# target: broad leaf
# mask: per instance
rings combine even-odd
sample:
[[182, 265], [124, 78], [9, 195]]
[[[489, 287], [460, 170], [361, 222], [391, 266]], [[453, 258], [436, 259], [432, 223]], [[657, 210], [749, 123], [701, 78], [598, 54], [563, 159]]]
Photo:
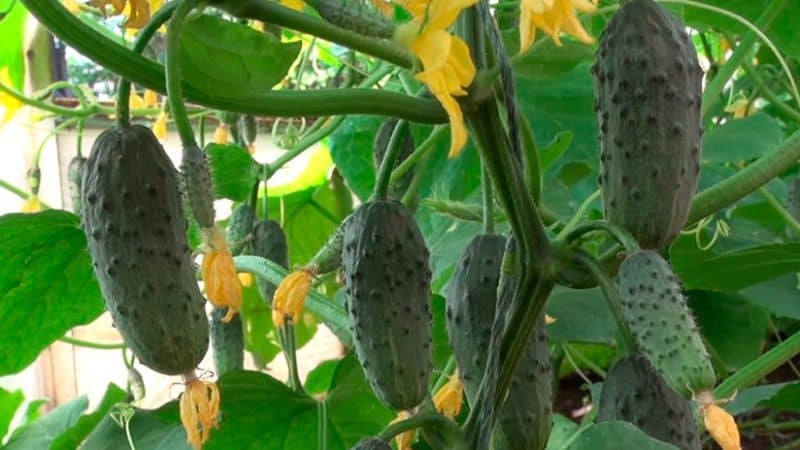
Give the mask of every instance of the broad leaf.
[[0, 388], [0, 443], [2, 443], [3, 439], [7, 433], [10, 425], [18, 409], [24, 401], [24, 396], [21, 390], [10, 391]]
[[94, 429], [108, 413], [115, 404], [124, 400], [128, 396], [126, 391], [113, 384], [109, 384], [105, 394], [96, 410], [93, 413], [82, 416], [73, 427], [67, 430], [52, 442], [51, 450], [69, 450], [77, 448], [80, 444]]
[[778, 317], [785, 317], [795, 319], [800, 319], [800, 302], [797, 301], [800, 290], [798, 290], [798, 278], [796, 274], [791, 273], [766, 282], [754, 285], [742, 290], [740, 294], [749, 300], [755, 305], [761, 306], [767, 309]]
[[49, 449], [59, 436], [76, 426], [82, 414], [88, 407], [88, 398], [83, 395], [60, 406], [35, 422], [17, 430], [10, 437], [4, 450]]
[[630, 423], [619, 421], [609, 421], [591, 425], [581, 432], [567, 449], [572, 450], [611, 450], [626, 449], [649, 450], [678, 450], [675, 446], [653, 439]]
[[764, 406], [781, 411], [785, 411], [800, 412], [800, 383], [792, 383], [784, 386], [772, 397], [759, 403], [759, 406]]
[[572, 437], [577, 433], [579, 428], [578, 424], [561, 414], [555, 414], [553, 417], [553, 426], [547, 444], [546, 450], [562, 450]]
[[[158, 450], [191, 450], [191, 446], [187, 442], [186, 435], [182, 425], [177, 420], [168, 420], [162, 417], [156, 412], [144, 410], [136, 410], [129, 424], [132, 440], [137, 449]], [[89, 436], [80, 450], [88, 450], [129, 449], [129, 445], [124, 428], [121, 427], [107, 415]]]
[[245, 25], [208, 15], [197, 15], [186, 21], [181, 37], [180, 56], [183, 76], [188, 83], [207, 92], [220, 92], [220, 95], [248, 94], [269, 90], [284, 78], [301, 49], [301, 42], [283, 43], [272, 34], [260, 32]]
[[305, 383], [305, 390], [310, 395], [315, 395], [325, 393], [331, 388], [331, 384], [333, 380], [334, 375], [341, 360], [328, 360], [319, 364], [318, 366], [308, 373]]
[[0, 258], [3, 262], [0, 268], [0, 348], [0, 375], [18, 372], [32, 362], [42, 350], [75, 326], [91, 322], [103, 312], [104, 307], [86, 247], [86, 239], [78, 224], [77, 216], [64, 211], [51, 210], [35, 214], [11, 214], [0, 217]]
[[553, 292], [548, 303], [548, 314], [557, 320], [548, 327], [550, 341], [571, 341], [612, 344], [616, 341], [617, 333], [617, 326], [609, 310], [605, 299], [599, 289], [578, 290], [561, 287], [557, 287]]
[[726, 410], [733, 415], [737, 415], [762, 408], [761, 403], [775, 396], [781, 389], [790, 383], [774, 384], [764, 385], [747, 388], [739, 392], [732, 401], [724, 406]]
[[240, 146], [233, 144], [220, 144], [210, 143], [204, 149], [208, 156], [216, 197], [226, 198], [236, 201], [243, 201], [249, 198], [254, 185], [260, 174], [260, 166], [252, 157], [247, 150]]
[[757, 158], [773, 150], [781, 144], [783, 137], [781, 126], [776, 120], [764, 113], [758, 113], [745, 118], [730, 120], [723, 125], [710, 129], [703, 139], [703, 152], [702, 157], [704, 161], [728, 163], [735, 163]]

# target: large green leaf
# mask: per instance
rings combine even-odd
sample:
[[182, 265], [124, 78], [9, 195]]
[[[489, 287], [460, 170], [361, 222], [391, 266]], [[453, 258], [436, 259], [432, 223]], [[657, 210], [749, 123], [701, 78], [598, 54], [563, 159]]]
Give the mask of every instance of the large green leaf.
[[181, 38], [180, 54], [182, 73], [187, 82], [200, 89], [224, 94], [250, 93], [269, 90], [284, 78], [301, 49], [301, 42], [283, 43], [274, 35], [257, 31], [245, 25], [208, 15], [197, 15], [186, 21]]
[[204, 149], [208, 155], [216, 196], [222, 198], [226, 198], [240, 202], [248, 199], [254, 185], [260, 174], [260, 166], [252, 157], [247, 150], [240, 146], [233, 144], [225, 145], [212, 143], [207, 145]]
[[572, 450], [611, 450], [626, 449], [649, 450], [678, 450], [672, 445], [653, 439], [630, 423], [619, 421], [609, 421], [591, 425], [582, 431], [567, 449]]
[[558, 286], [553, 292], [548, 303], [548, 314], [557, 320], [548, 327], [549, 338], [553, 341], [600, 343], [613, 344], [617, 337], [617, 326], [609, 310], [605, 299], [599, 289], [576, 290]]
[[24, 396], [21, 390], [12, 391], [8, 391], [0, 387], [0, 444], [2, 444], [3, 440], [9, 429], [11, 423], [18, 409], [24, 401]]
[[378, 129], [383, 121], [379, 118], [368, 116], [356, 116], [345, 120], [330, 137], [330, 149], [333, 160], [350, 188], [362, 201], [367, 199], [371, 194], [375, 183], [375, 170], [373, 158], [373, 141]]
[[738, 392], [734, 399], [723, 407], [733, 415], [737, 415], [762, 408], [762, 406], [759, 406], [762, 402], [771, 398], [777, 394], [784, 387], [790, 383], [779, 383], [750, 387]]
[[759, 403], [759, 406], [765, 406], [776, 410], [787, 411], [800, 412], [800, 383], [792, 383], [784, 386], [774, 396]]
[[27, 10], [21, 2], [13, 0], [0, 0], [0, 11], [7, 12], [0, 22], [0, 36], [4, 36], [0, 41], [0, 68], [7, 67], [9, 72], [9, 76], [12, 86], [17, 89], [21, 89], [23, 86], [25, 73], [25, 62], [23, 44], [25, 35], [24, 31], [26, 20], [28, 16]]
[[[533, 48], [520, 58], [516, 58], [513, 63], [514, 72], [516, 76], [532, 80], [544, 80], [557, 78], [568, 72], [582, 62], [594, 59], [594, 47], [575, 41], [564, 41], [559, 47], [552, 39], [544, 38], [535, 43]], [[510, 52], [517, 53], [519, 47], [518, 42], [519, 30], [516, 29], [503, 33], [504, 40]]]
[[13, 432], [3, 450], [18, 450], [49, 449], [59, 436], [76, 426], [82, 414], [88, 407], [88, 398], [84, 395], [60, 406], [35, 422]]
[[[133, 442], [137, 449], [158, 450], [192, 450], [187, 442], [186, 435], [182, 425], [177, 421], [164, 418], [156, 412], [144, 410], [136, 410], [130, 422], [130, 432]], [[80, 450], [95, 450], [124, 449], [130, 448], [124, 429], [107, 415], [88, 437]]]
[[780, 145], [783, 139], [783, 134], [780, 124], [774, 119], [765, 113], [758, 113], [746, 118], [731, 120], [721, 126], [713, 128], [706, 134], [703, 143], [703, 160], [713, 162], [738, 162], [757, 158], [773, 150]]
[[712, 250], [704, 252], [696, 249], [693, 239], [680, 239], [670, 249], [671, 261], [684, 286], [689, 289], [704, 289], [725, 292], [733, 292], [777, 277], [784, 274], [800, 271], [800, 243], [774, 244], [727, 251], [717, 253]]
[[92, 413], [80, 417], [76, 424], [56, 438], [51, 445], [51, 450], [69, 450], [77, 448], [80, 443], [86, 438], [108, 413], [115, 404], [124, 400], [128, 395], [126, 391], [113, 384], [109, 384], [105, 394], [96, 410]]
[[753, 305], [745, 299], [738, 295], [706, 291], [690, 291], [688, 295], [690, 300], [690, 305], [696, 314], [701, 329], [712, 351], [724, 364], [729, 371], [738, 369], [759, 356], [762, 350], [769, 323], [769, 315], [766, 310], [758, 306]]
[[800, 302], [797, 301], [800, 290], [798, 290], [798, 278], [796, 274], [791, 273], [766, 282], [757, 284], [744, 289], [739, 293], [744, 297], [750, 300], [754, 305], [758, 305], [767, 309], [778, 317], [785, 317], [795, 319], [800, 319]]
[[91, 322], [101, 314], [104, 307], [86, 247], [85, 235], [78, 226], [78, 218], [69, 212], [52, 210], [34, 214], [11, 214], [0, 217], [0, 260], [4, 261], [0, 269], [0, 323], [4, 324], [0, 330], [0, 375], [18, 372], [32, 362], [43, 349], [75, 326]]

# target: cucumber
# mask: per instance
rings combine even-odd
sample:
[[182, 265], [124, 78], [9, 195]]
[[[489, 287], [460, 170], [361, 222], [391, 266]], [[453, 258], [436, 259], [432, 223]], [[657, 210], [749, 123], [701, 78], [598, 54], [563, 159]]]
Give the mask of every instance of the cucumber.
[[241, 317], [237, 314], [227, 323], [222, 320], [225, 316], [227, 312], [227, 308], [214, 308], [209, 325], [214, 364], [217, 376], [220, 377], [231, 371], [242, 370], [244, 366], [244, 340]]
[[[279, 264], [285, 268], [289, 267], [288, 248], [286, 237], [279, 223], [273, 220], [258, 221], [253, 230], [253, 236], [252, 255], [259, 256]], [[277, 286], [258, 276], [257, 281], [259, 291], [266, 302], [270, 304], [274, 295]]]
[[235, 256], [243, 254], [250, 254], [252, 247], [252, 235], [256, 218], [255, 210], [248, 203], [243, 203], [235, 208], [230, 218], [226, 232], [226, 238], [229, 244], [231, 254]]
[[82, 182], [82, 226], [87, 236], [88, 248], [104, 299], [116, 327], [131, 350], [143, 364], [161, 373], [171, 375], [188, 373], [198, 365], [208, 349], [209, 333], [204, 307], [205, 300], [199, 290], [186, 234], [187, 223], [182, 211], [177, 173], [159, 141], [147, 126], [114, 126], [103, 132], [94, 143]]
[[71, 202], [71, 207], [73, 212], [79, 215], [81, 214], [82, 205], [81, 200], [81, 191], [82, 179], [86, 164], [87, 158], [80, 156], [75, 156], [70, 162], [68, 166], [67, 173], [68, 190]]

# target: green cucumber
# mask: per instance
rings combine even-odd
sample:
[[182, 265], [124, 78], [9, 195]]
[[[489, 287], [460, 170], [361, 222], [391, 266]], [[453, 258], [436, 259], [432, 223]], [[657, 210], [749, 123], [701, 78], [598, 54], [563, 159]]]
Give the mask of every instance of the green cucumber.
[[652, 366], [647, 357], [640, 353], [635, 353], [621, 358], [609, 369], [603, 384], [596, 421], [599, 422], [620, 420], [630, 422], [655, 439], [670, 443], [683, 450], [698, 450], [702, 449], [690, 401], [682, 397], [669, 386], [664, 379]]
[[431, 272], [429, 266], [429, 254], [419, 228], [408, 210], [399, 202], [388, 200], [378, 200], [363, 204], [346, 220], [344, 228], [342, 261], [345, 289], [347, 295], [346, 308], [352, 325], [356, 354], [373, 390], [384, 403], [397, 410], [406, 410], [417, 406], [428, 394], [428, 384], [432, 369], [432, 360], [430, 294]]
[[158, 140], [147, 127], [135, 126], [115, 126], [105, 131], [96, 139], [87, 163], [82, 183], [82, 225], [88, 239], [88, 248], [102, 293], [115, 325], [130, 349], [143, 364], [161, 373], [171, 375], [188, 373], [198, 365], [208, 349], [209, 333], [204, 307], [205, 300], [201, 294], [195, 276], [195, 271], [186, 237], [187, 223], [182, 211], [177, 172]]
[[673, 389], [688, 398], [696, 393], [712, 389], [716, 383], [716, 376], [708, 353], [692, 313], [687, 304], [677, 277], [673, 272], [668, 262], [655, 252], [643, 249], [627, 257], [619, 268], [619, 285], [623, 318], [629, 327], [638, 346]]
[[238, 313], [227, 323], [222, 321], [227, 312], [227, 308], [213, 308], [209, 325], [214, 364], [217, 376], [221, 377], [230, 371], [243, 370], [244, 354], [244, 340], [241, 317]]
[[652, 0], [634, 0], [624, 3], [611, 20], [601, 36], [595, 64], [592, 69], [595, 78], [596, 108], [600, 130], [600, 183], [606, 220], [628, 230], [644, 249], [663, 249], [677, 237], [687, 218], [690, 205], [697, 186], [700, 168], [702, 127], [700, 114], [702, 70], [699, 65], [696, 50], [686, 31], [686, 26]]
[[[253, 230], [253, 234], [252, 255], [259, 256], [279, 264], [285, 268], [289, 267], [288, 247], [287, 240], [284, 232], [279, 223], [273, 220], [266, 220], [257, 222]], [[259, 291], [266, 302], [271, 304], [277, 286], [259, 277], [257, 279]]]
[[67, 171], [67, 177], [68, 189], [71, 202], [72, 211], [79, 215], [80, 215], [82, 207], [81, 198], [81, 191], [82, 179], [86, 164], [87, 158], [80, 156], [75, 156], [69, 163]]
[[229, 220], [226, 232], [226, 238], [229, 244], [231, 254], [235, 256], [242, 254], [250, 254], [252, 247], [253, 233], [256, 217], [255, 210], [248, 203], [243, 203], [234, 209]]
[[206, 154], [195, 145], [191, 145], [183, 149], [181, 167], [184, 185], [184, 191], [193, 216], [201, 228], [207, 229], [215, 227], [215, 212], [213, 202], [214, 198], [213, 187]]
[[358, 0], [307, 0], [306, 3], [316, 9], [320, 16], [327, 21], [344, 29], [368, 36], [387, 39], [392, 39], [394, 32], [394, 22], [377, 9], [371, 2]]

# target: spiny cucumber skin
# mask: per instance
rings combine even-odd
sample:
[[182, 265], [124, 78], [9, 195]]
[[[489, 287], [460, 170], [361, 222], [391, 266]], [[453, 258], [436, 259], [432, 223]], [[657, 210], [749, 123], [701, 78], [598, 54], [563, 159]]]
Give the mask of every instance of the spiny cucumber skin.
[[242, 370], [244, 361], [244, 341], [242, 323], [240, 315], [236, 315], [227, 323], [222, 321], [227, 312], [227, 308], [214, 308], [211, 315], [211, 319], [209, 324], [214, 364], [217, 376], [220, 377], [231, 371]]
[[406, 410], [415, 407], [428, 395], [428, 384], [432, 369], [432, 327], [430, 305], [430, 281], [429, 254], [418, 226], [409, 212], [401, 203], [389, 200], [379, 200], [362, 204], [345, 224], [342, 264], [347, 297], [346, 308], [350, 319], [357, 357], [373, 390], [384, 403], [396, 410]]
[[[257, 222], [253, 230], [253, 238], [252, 253], [253, 255], [262, 257], [278, 264], [287, 269], [289, 264], [288, 246], [286, 236], [279, 223], [273, 220], [266, 220]], [[266, 302], [271, 303], [273, 297], [277, 286], [259, 277], [257, 279], [259, 291]]]
[[[473, 404], [485, 369], [493, 322], [499, 297], [508, 303], [515, 293], [518, 277], [516, 273], [516, 248], [513, 238], [507, 241], [504, 237], [492, 234], [485, 234], [474, 237], [460, 259], [447, 290], [446, 296], [447, 304], [446, 316], [451, 345], [464, 383], [468, 400]], [[511, 383], [507, 398], [502, 408], [492, 435], [492, 448], [507, 450], [536, 450], [545, 448], [552, 424], [552, 376], [548, 351], [546, 326], [542, 315], [531, 334]]]
[[377, 438], [364, 438], [355, 445], [352, 450], [391, 450], [391, 446], [385, 441], [381, 439]]
[[85, 168], [87, 162], [87, 158], [80, 156], [75, 156], [70, 162], [68, 166], [67, 172], [68, 188], [73, 212], [79, 215], [81, 214], [82, 205], [81, 200], [81, 191], [82, 179]]
[[690, 401], [682, 397], [669, 386], [664, 379], [652, 366], [647, 357], [640, 353], [634, 353], [621, 358], [609, 369], [603, 385], [596, 422], [620, 420], [630, 422], [655, 439], [670, 443], [683, 450], [701, 450], [701, 445]]
[[695, 393], [712, 389], [716, 383], [716, 376], [709, 356], [692, 313], [687, 304], [678, 279], [667, 262], [657, 253], [646, 249], [630, 255], [621, 265], [619, 271], [619, 285], [623, 315], [641, 351], [646, 355], [653, 365], [665, 378], [672, 388], [688, 399]]
[[392, 39], [395, 27], [393, 21], [385, 16], [368, 1], [354, 0], [310, 0], [306, 2], [313, 7], [326, 21], [343, 28], [363, 35], [387, 39]]
[[596, 63], [591, 70], [595, 77], [596, 108], [600, 130], [600, 182], [606, 219], [628, 230], [644, 249], [663, 249], [677, 237], [687, 218], [692, 198], [696, 190], [700, 168], [702, 127], [700, 114], [702, 70], [699, 65], [695, 48], [685, 30], [685, 26], [652, 0], [633, 0], [624, 4], [614, 16], [601, 36]]
[[[373, 162], [377, 171], [380, 167], [394, 131], [398, 124], [398, 120], [395, 119], [386, 121], [382, 124], [377, 133], [373, 142]], [[394, 170], [414, 152], [415, 147], [412, 135], [410, 129], [406, 128], [400, 148], [393, 165]], [[389, 187], [389, 197], [400, 200], [413, 180], [414, 174], [414, 170], [408, 170], [403, 177]]]
[[183, 155], [181, 165], [185, 193], [193, 215], [200, 227], [206, 229], [214, 227], [215, 213], [213, 202], [214, 194], [208, 163], [205, 153], [194, 144], [183, 148]]
[[229, 220], [226, 237], [229, 244], [232, 255], [249, 254], [252, 247], [252, 238], [251, 234], [255, 224], [256, 216], [255, 211], [248, 203], [243, 203], [234, 209]]
[[183, 374], [195, 368], [207, 351], [209, 338], [208, 324], [204, 309], [205, 300], [199, 291], [186, 235], [187, 223], [183, 215], [176, 171], [157, 139], [147, 127], [135, 125], [130, 127], [115, 126], [103, 132], [94, 143], [82, 182], [82, 225], [87, 237], [89, 251], [101, 290], [116, 327], [129, 347], [142, 363], [159, 372], [170, 375]]

